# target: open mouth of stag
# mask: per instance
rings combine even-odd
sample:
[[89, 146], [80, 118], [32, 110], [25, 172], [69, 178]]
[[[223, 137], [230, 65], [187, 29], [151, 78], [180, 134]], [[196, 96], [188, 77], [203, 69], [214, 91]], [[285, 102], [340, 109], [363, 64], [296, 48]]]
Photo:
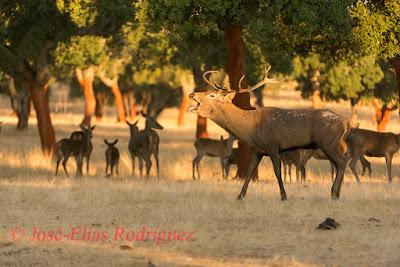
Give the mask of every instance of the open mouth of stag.
[[192, 98], [191, 97], [191, 102], [189, 107], [188, 110], [189, 112], [193, 112], [197, 111], [200, 105], [200, 104], [201, 103], [196, 100]]

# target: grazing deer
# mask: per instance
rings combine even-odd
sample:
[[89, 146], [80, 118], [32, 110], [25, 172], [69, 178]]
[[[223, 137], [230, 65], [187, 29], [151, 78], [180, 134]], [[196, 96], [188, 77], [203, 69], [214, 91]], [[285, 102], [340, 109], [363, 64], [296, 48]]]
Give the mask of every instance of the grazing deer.
[[370, 163], [363, 156], [376, 157], [385, 157], [386, 162], [388, 182], [392, 182], [392, 177], [391, 168], [393, 155], [399, 150], [400, 146], [400, 134], [376, 132], [369, 130], [363, 129], [359, 129], [353, 128], [350, 132], [347, 139], [347, 143], [350, 149], [350, 158], [351, 158], [349, 166], [357, 181], [360, 182], [356, 169], [356, 165], [359, 159], [363, 165], [363, 174], [366, 167], [368, 169], [371, 176], [371, 170]]
[[86, 172], [88, 176], [89, 174], [89, 165], [91, 154], [93, 149], [93, 145], [91, 141], [93, 137], [92, 131], [94, 130], [96, 126], [90, 126], [86, 127], [81, 124], [80, 127], [83, 131], [75, 131], [71, 133], [70, 139], [73, 140], [77, 140], [84, 139], [84, 137], [88, 137], [86, 140], [84, 150], [83, 158], [86, 159]]
[[160, 125], [153, 117], [141, 112], [141, 114], [146, 120], [145, 125], [145, 129], [139, 132], [142, 132], [146, 134], [148, 138], [149, 148], [148, 147], [149, 153], [149, 157], [154, 156], [156, 162], [157, 176], [159, 179], [159, 158], [158, 156], [159, 152], [159, 148], [160, 138], [158, 134], [154, 129], [163, 130], [163, 126]]
[[91, 143], [90, 139], [92, 138], [92, 130], [94, 129], [94, 125], [93, 127], [84, 128], [83, 134], [77, 134], [73, 136], [69, 139], [66, 138], [62, 139], [56, 143], [57, 152], [57, 156], [56, 175], [57, 177], [60, 162], [63, 160], [62, 164], [66, 175], [69, 176], [66, 166], [68, 160], [71, 155], [75, 157], [77, 164], [77, 176], [82, 176], [83, 160], [87, 152], [88, 148]]
[[194, 144], [196, 151], [196, 155], [192, 162], [192, 176], [194, 181], [196, 179], [195, 174], [195, 168], [197, 171], [197, 176], [200, 180], [199, 165], [201, 161], [204, 156], [212, 157], [216, 157], [220, 158], [221, 167], [222, 171], [222, 178], [225, 179], [227, 178], [224, 166], [227, 159], [231, 153], [232, 149], [233, 142], [235, 139], [231, 134], [228, 139], [224, 140], [222, 135], [220, 140], [213, 139], [207, 138], [199, 138], [195, 140]]
[[139, 161], [139, 167], [140, 175], [142, 178], [143, 163], [143, 159], [146, 163], [146, 176], [149, 177], [150, 170], [152, 164], [150, 158], [150, 144], [149, 140], [148, 133], [143, 131], [139, 131], [137, 124], [139, 120], [132, 124], [128, 121], [126, 121], [130, 128], [130, 138], [128, 146], [128, 149], [131, 155], [132, 163], [132, 175], [135, 175], [135, 158], [137, 157]]
[[263, 156], [268, 155], [271, 159], [280, 188], [281, 200], [286, 200], [286, 194], [281, 176], [281, 167], [280, 152], [291, 149], [313, 147], [318, 147], [325, 153], [337, 169], [336, 177], [331, 190], [332, 199], [339, 199], [342, 182], [347, 161], [345, 155], [347, 148], [345, 140], [350, 128], [350, 122], [332, 111], [324, 109], [285, 109], [268, 107], [254, 110], [243, 110], [234, 105], [232, 101], [236, 93], [249, 92], [269, 83], [278, 82], [273, 79], [269, 79], [267, 75], [269, 69], [265, 69], [265, 79], [247, 89], [240, 88], [244, 76], [239, 80], [238, 91], [233, 92], [207, 79], [206, 75], [215, 71], [208, 71], [203, 74], [204, 80], [216, 90], [212, 92], [201, 92], [191, 93], [190, 98], [196, 103], [188, 109], [199, 115], [210, 119], [250, 147], [252, 153], [243, 187], [237, 199], [244, 199], [252, 173], [257, 167]]
[[[118, 169], [119, 163], [120, 154], [118, 149], [114, 146], [117, 144], [118, 140], [118, 139], [111, 143], [104, 139], [104, 142], [107, 146], [107, 148], [105, 152], [106, 160], [106, 176], [113, 176], [113, 171], [115, 166], [116, 168], [116, 174], [119, 175]], [[108, 173], [108, 169], [110, 168], [110, 173]]]

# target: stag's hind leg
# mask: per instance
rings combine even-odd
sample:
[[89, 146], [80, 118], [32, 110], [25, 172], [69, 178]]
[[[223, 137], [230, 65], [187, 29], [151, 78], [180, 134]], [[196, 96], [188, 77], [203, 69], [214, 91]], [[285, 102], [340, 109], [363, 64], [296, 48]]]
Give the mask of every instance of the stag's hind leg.
[[[239, 200], [243, 199], [245, 197], [250, 180], [253, 173], [258, 166], [263, 156], [264, 155], [259, 154], [255, 154], [254, 151], [251, 155], [251, 157], [248, 168], [246, 174], [245, 181], [241, 191], [238, 197], [236, 198]], [[280, 158], [279, 160], [279, 166], [280, 164]]]
[[347, 164], [347, 160], [344, 154], [337, 148], [339, 147], [333, 148], [329, 148], [324, 147], [326, 148], [321, 148], [331, 162], [335, 167], [336, 171], [336, 175], [331, 190], [331, 197], [335, 200], [340, 198], [340, 192], [343, 181], [345, 169]]
[[360, 181], [357, 171], [356, 167], [357, 163], [360, 158], [359, 156], [353, 156], [349, 164], [351, 170], [356, 179], [357, 182], [360, 183]]

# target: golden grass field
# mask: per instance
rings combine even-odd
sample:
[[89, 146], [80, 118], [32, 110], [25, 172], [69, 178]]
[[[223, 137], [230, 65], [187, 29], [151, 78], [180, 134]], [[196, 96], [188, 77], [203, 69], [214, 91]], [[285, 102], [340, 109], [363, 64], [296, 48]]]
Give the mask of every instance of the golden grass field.
[[[356, 184], [351, 173], [347, 169], [340, 201], [330, 200], [331, 181], [328, 162], [311, 160], [308, 165], [307, 183], [286, 183], [288, 200], [281, 203], [278, 188], [268, 157], [260, 165], [260, 181], [251, 183], [245, 201], [235, 200], [242, 186], [242, 181], [222, 181], [219, 159], [204, 159], [201, 164], [202, 181], [191, 181], [191, 161], [195, 154], [193, 144], [194, 138], [195, 116], [187, 113], [187, 124], [180, 128], [176, 126], [177, 111], [173, 109], [164, 112], [159, 121], [166, 129], [160, 132], [161, 180], [153, 175], [148, 179], [131, 176], [131, 164], [127, 149], [129, 130], [127, 125], [114, 123], [114, 111], [112, 107], [107, 108], [107, 116], [97, 126], [94, 132], [94, 147], [89, 176], [74, 178], [75, 164], [71, 157], [68, 167], [72, 177], [67, 178], [62, 171], [55, 177], [55, 163], [41, 155], [34, 117], [27, 132], [19, 133], [15, 131], [16, 119], [10, 115], [9, 103], [3, 97], [1, 101], [0, 118], [4, 122], [0, 137], [0, 206], [2, 213], [0, 220], [0, 266], [149, 266], [149, 260], [156, 266], [400, 266], [400, 207], [399, 158], [395, 156], [393, 170], [394, 184], [387, 184], [384, 159], [372, 159], [373, 178], [363, 177], [362, 184]], [[119, 139], [118, 147], [121, 153], [120, 176], [112, 178], [105, 178], [104, 138]], [[79, 111], [81, 107], [78, 103], [69, 114], [54, 114], [53, 119], [58, 139], [69, 136], [70, 132], [77, 129], [81, 118]], [[266, 94], [265, 105], [294, 108], [311, 106], [308, 101], [300, 99], [298, 92], [283, 91]], [[84, 226], [93, 236], [84, 240], [55, 240], [29, 241], [35, 227], [50, 239], [49, 231], [57, 231], [61, 228], [67, 233]], [[157, 228], [158, 243], [150, 238], [146, 241], [113, 239], [116, 229], [139, 232], [144, 228], [151, 231]], [[327, 217], [332, 217], [342, 225], [339, 230], [321, 231], [314, 228]], [[366, 106], [360, 109], [360, 127], [372, 129], [372, 109]], [[162, 231], [192, 234], [191, 240], [173, 240], [162, 242]], [[325, 106], [345, 115], [349, 114], [349, 103], [327, 103]], [[387, 130], [400, 132], [398, 115], [394, 114]], [[211, 122], [209, 129], [211, 137], [228, 136]], [[106, 240], [95, 240], [96, 231], [110, 233]]]

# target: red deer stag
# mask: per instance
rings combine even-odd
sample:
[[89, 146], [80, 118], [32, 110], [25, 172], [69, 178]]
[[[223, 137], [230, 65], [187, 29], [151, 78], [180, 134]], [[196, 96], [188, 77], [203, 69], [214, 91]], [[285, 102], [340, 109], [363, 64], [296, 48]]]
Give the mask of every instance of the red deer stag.
[[190, 98], [196, 103], [188, 109], [203, 117], [209, 118], [228, 132], [247, 144], [251, 149], [251, 156], [244, 184], [237, 199], [243, 199], [246, 194], [251, 175], [258, 165], [263, 156], [270, 156], [280, 188], [281, 200], [286, 200], [286, 194], [281, 176], [281, 164], [280, 153], [284, 151], [299, 148], [319, 147], [326, 154], [337, 170], [336, 177], [331, 189], [332, 199], [339, 199], [342, 182], [347, 161], [345, 155], [347, 151], [346, 137], [350, 129], [350, 122], [341, 116], [329, 110], [323, 109], [285, 109], [269, 107], [252, 110], [243, 110], [234, 105], [232, 101], [236, 93], [249, 92], [269, 83], [277, 83], [276, 79], [269, 79], [267, 75], [270, 68], [265, 70], [265, 78], [257, 84], [246, 89], [240, 88], [244, 76], [239, 80], [238, 91], [232, 92], [207, 79], [206, 75], [215, 71], [208, 71], [203, 74], [204, 80], [216, 90], [212, 92], [201, 92], [191, 93]]

